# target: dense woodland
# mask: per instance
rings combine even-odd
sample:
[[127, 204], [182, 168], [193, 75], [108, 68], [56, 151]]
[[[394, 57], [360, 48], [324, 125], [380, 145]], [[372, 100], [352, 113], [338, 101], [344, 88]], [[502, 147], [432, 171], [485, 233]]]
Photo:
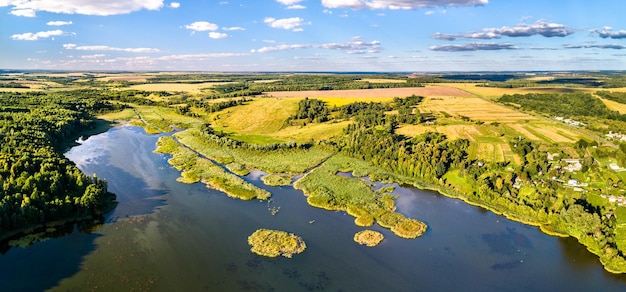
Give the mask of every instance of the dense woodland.
[[106, 181], [81, 173], [75, 165], [62, 156], [62, 151], [68, 140], [73, 141], [80, 132], [92, 130], [96, 125], [90, 113], [114, 110], [118, 107], [108, 102], [83, 98], [73, 93], [63, 92], [54, 94], [32, 93], [0, 93], [0, 239], [26, 227], [35, 227], [51, 221], [91, 218], [98, 216], [112, 207], [115, 196], [107, 191]]

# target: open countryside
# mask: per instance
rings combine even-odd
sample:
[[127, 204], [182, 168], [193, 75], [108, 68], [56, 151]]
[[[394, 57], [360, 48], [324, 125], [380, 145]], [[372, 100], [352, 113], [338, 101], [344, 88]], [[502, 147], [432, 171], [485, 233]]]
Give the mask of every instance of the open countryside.
[[99, 1], [49, 0], [45, 1], [0, 1], [2, 48], [0, 59], [0, 276], [3, 291], [626, 291], [626, 53], [626, 33], [619, 1], [369, 0], [162, 1], [117, 0]]

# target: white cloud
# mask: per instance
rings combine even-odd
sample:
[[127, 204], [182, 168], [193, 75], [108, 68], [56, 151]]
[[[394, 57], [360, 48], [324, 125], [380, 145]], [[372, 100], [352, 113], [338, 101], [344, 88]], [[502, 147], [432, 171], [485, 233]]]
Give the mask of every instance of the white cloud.
[[172, 2], [167, 6], [174, 9], [175, 9], [180, 7], [180, 3], [178, 2]]
[[36, 14], [35, 10], [31, 9], [14, 9], [12, 10], [11, 10], [10, 14], [17, 16], [28, 17], [36, 17]]
[[228, 37], [228, 34], [224, 33], [214, 32], [210, 32], [209, 35], [210, 38], [215, 39], [222, 39]]
[[603, 38], [622, 39], [626, 38], [626, 30], [624, 30], [614, 31], [612, 27], [606, 26], [601, 29], [593, 29], [589, 31], [593, 34], [597, 34], [599, 37]]
[[97, 59], [107, 56], [104, 54], [95, 54], [93, 55], [85, 55], [79, 57], [82, 59]]
[[589, 49], [587, 48], [596, 49], [612, 49], [619, 50], [626, 49], [626, 45], [616, 44], [583, 44], [581, 45], [570, 44], [562, 46], [567, 49]]
[[360, 37], [354, 37], [351, 41], [343, 43], [334, 43], [312, 44], [286, 44], [269, 47], [264, 47], [250, 51], [254, 53], [266, 53], [299, 49], [320, 49], [339, 50], [344, 51], [349, 54], [379, 53], [381, 49], [379, 41], [372, 41], [370, 42], [362, 41]]
[[435, 39], [446, 40], [455, 40], [460, 38], [473, 39], [497, 39], [504, 36], [511, 37], [528, 37], [536, 35], [540, 35], [546, 37], [564, 37], [574, 33], [575, 29], [567, 27], [562, 24], [554, 23], [543, 20], [539, 20], [532, 24], [521, 24], [511, 27], [506, 26], [499, 28], [486, 28], [476, 32], [471, 32], [459, 34], [446, 34], [436, 33], [431, 37]]
[[401, 9], [404, 10], [424, 8], [450, 6], [480, 6], [488, 4], [488, 0], [322, 0], [322, 5], [328, 8], [376, 9], [386, 9], [397, 10]]
[[501, 44], [497, 43], [468, 43], [470, 44], [447, 45], [433, 46], [429, 47], [430, 50], [435, 51], [457, 52], [478, 51], [489, 50], [487, 51], [498, 50], [515, 50], [519, 48], [512, 44], [505, 43]]
[[214, 31], [218, 29], [218, 25], [204, 21], [198, 21], [187, 25], [185, 25], [185, 28], [194, 31]]
[[31, 33], [15, 34], [10, 37], [14, 40], [24, 40], [33, 41], [38, 40], [43, 38], [47, 38], [56, 36], [60, 36], [67, 35], [67, 33], [61, 30], [54, 30], [52, 31], [43, 31], [35, 33]]
[[200, 61], [208, 59], [234, 57], [247, 56], [250, 54], [240, 53], [209, 53], [205, 54], [192, 54], [174, 55], [162, 56], [154, 59], [162, 61]]
[[306, 9], [306, 6], [300, 5], [290, 5], [292, 6], [288, 6], [287, 9]]
[[64, 44], [63, 47], [68, 50], [73, 50], [96, 51], [119, 51], [135, 53], [156, 53], [161, 51], [159, 49], [151, 48], [121, 48], [106, 46], [99, 45], [95, 46], [79, 46], [75, 44]]
[[112, 15], [125, 14], [144, 9], [151, 10], [157, 10], [163, 7], [163, 0], [109, 0], [105, 1], [99, 0], [57, 0], [53, 1], [47, 0], [13, 0], [0, 1], [0, 7], [11, 6], [12, 8], [11, 14], [21, 16], [34, 17], [36, 11], [41, 11], [55, 13], [93, 15], [105, 16]]
[[50, 21], [46, 23], [49, 26], [58, 26], [71, 25], [74, 23], [71, 21]]
[[264, 22], [270, 26], [270, 27], [280, 29], [291, 30], [295, 32], [304, 31], [301, 27], [302, 25], [311, 24], [311, 22], [305, 24], [304, 19], [297, 17], [278, 19], [271, 17], [264, 18]]
[[279, 3], [285, 5], [293, 5], [303, 1], [304, 0], [275, 0]]
[[242, 31], [246, 29], [242, 27], [241, 27], [223, 27], [222, 29], [225, 31]]

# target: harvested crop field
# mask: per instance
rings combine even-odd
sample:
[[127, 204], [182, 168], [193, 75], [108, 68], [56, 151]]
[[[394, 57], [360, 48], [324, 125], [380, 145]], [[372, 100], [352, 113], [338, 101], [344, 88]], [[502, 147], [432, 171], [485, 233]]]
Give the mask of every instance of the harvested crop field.
[[506, 94], [512, 95], [513, 94], [542, 93], [559, 93], [582, 92], [592, 92], [596, 89], [586, 88], [578, 88], [556, 87], [539, 87], [517, 88], [507, 88], [487, 87], [477, 86], [477, 84], [457, 83], [448, 84], [446, 83], [445, 85], [463, 90], [476, 95], [492, 99], [496, 99]]
[[556, 124], [540, 123], [542, 124], [531, 123], [527, 124], [507, 124], [506, 126], [523, 136], [531, 140], [540, 141], [548, 143], [571, 143], [575, 142], [584, 136], [564, 126]]
[[409, 137], [413, 137], [426, 132], [431, 131], [442, 133], [446, 135], [450, 139], [467, 139], [471, 141], [476, 141], [476, 137], [483, 136], [477, 125], [453, 125], [437, 126], [415, 125], [404, 125], [396, 129], [396, 133]]
[[465, 116], [475, 121], [492, 122], [498, 122], [502, 123], [515, 122], [530, 120], [535, 120], [536, 118], [530, 115], [516, 111], [512, 109], [493, 103], [487, 101], [481, 98], [472, 96], [471, 97], [463, 96], [443, 96], [441, 97], [428, 97], [418, 106], [421, 112], [441, 113], [444, 112], [453, 116]]
[[348, 97], [353, 98], [362, 97], [366, 98], [379, 97], [404, 97], [412, 95], [425, 96], [452, 96], [469, 97], [471, 94], [456, 88], [444, 86], [429, 86], [425, 87], [401, 88], [370, 89], [352, 90], [336, 90], [314, 91], [292, 91], [270, 92], [263, 93], [268, 97], [283, 98], [302, 98], [307, 97], [311, 98], [334, 97]]

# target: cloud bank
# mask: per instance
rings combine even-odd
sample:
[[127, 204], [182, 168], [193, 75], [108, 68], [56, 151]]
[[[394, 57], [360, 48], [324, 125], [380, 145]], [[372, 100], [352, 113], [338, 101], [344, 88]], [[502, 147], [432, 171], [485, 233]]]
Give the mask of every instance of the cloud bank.
[[432, 46], [428, 48], [433, 51], [458, 52], [477, 51], [481, 51], [488, 50], [486, 51], [501, 50], [512, 50], [519, 49], [518, 47], [512, 44], [504, 43], [472, 43], [468, 44], [444, 45], [436, 46]]
[[500, 28], [485, 28], [477, 32], [471, 32], [459, 34], [446, 34], [436, 33], [431, 37], [435, 39], [452, 41], [463, 38], [464, 39], [498, 39], [504, 37], [528, 37], [538, 35], [546, 37], [564, 37], [573, 34], [575, 30], [564, 25], [546, 21], [544, 20], [539, 20], [532, 24], [521, 24], [511, 27], [504, 26]]
[[50, 31], [44, 31], [33, 33], [27, 32], [29, 33], [15, 34], [10, 37], [14, 40], [22, 40], [33, 41], [41, 39], [48, 38], [56, 36], [60, 36], [67, 35], [67, 33], [61, 30], [54, 30]]
[[488, 0], [322, 0], [322, 6], [329, 8], [351, 8], [356, 10], [365, 9], [379, 9], [402, 10], [407, 10], [423, 8], [427, 8], [447, 6], [451, 7], [458, 6], [480, 6], [488, 4]]
[[63, 44], [63, 48], [70, 50], [96, 51], [119, 51], [137, 53], [156, 53], [161, 51], [159, 49], [151, 48], [120, 48], [100, 45], [96, 46], [79, 46], [75, 44]]
[[47, 0], [32, 0], [28, 1], [20, 0], [0, 0], [0, 7], [12, 6], [11, 14], [18, 16], [34, 17], [37, 11], [41, 11], [53, 13], [93, 15], [104, 16], [126, 14], [144, 9], [149, 10], [159, 10], [163, 5], [163, 0], [109, 0], [105, 1], [99, 0], [57, 0], [53, 1]]
[[354, 54], [377, 53], [381, 51], [380, 41], [373, 41], [369, 42], [363, 41], [358, 37], [354, 37], [351, 41], [343, 43], [335, 43], [313, 44], [287, 44], [268, 47], [264, 47], [250, 51], [254, 53], [266, 53], [299, 49], [324, 49], [345, 51], [349, 54]]

